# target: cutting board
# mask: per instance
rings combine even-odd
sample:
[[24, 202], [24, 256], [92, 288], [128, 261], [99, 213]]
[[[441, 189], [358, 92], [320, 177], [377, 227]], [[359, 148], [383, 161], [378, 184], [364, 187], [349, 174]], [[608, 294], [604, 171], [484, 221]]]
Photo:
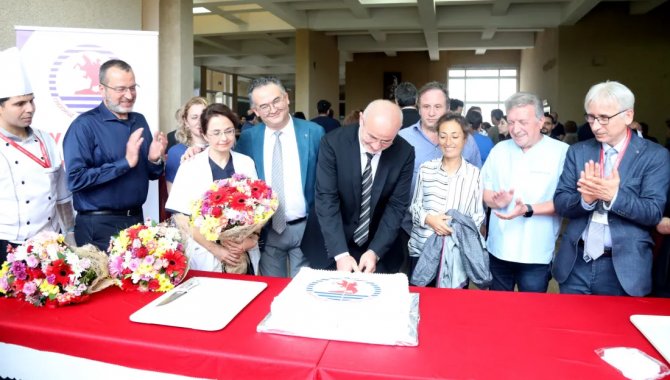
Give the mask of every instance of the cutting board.
[[262, 282], [203, 277], [193, 277], [186, 282], [199, 281], [199, 285], [191, 289], [188, 293], [165, 305], [157, 305], [162, 301], [179, 290], [183, 283], [141, 308], [130, 316], [131, 321], [141, 323], [154, 324], [210, 331], [222, 330], [239, 312], [267, 287], [266, 283]]

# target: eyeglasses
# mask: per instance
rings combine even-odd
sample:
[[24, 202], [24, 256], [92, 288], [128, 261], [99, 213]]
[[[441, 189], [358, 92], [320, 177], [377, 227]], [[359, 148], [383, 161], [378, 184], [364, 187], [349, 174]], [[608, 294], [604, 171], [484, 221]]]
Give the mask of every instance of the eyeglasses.
[[208, 131], [207, 135], [211, 137], [218, 138], [219, 138], [223, 135], [227, 136], [225, 137], [230, 137], [234, 136], [235, 132], [235, 128], [231, 128], [224, 130], [220, 130]]
[[270, 113], [272, 108], [276, 109], [274, 110], [279, 110], [283, 109], [284, 96], [283, 95], [276, 98], [270, 103], [268, 103], [257, 106], [258, 110], [259, 110], [264, 114], [268, 114]]
[[132, 93], [136, 93], [137, 90], [140, 86], [137, 84], [127, 87], [122, 86], [116, 87], [111, 87], [103, 83], [99, 83], [103, 86], [119, 94], [125, 94], [128, 90]]
[[611, 116], [603, 115], [596, 116], [592, 114], [587, 114], [589, 113], [584, 114], [585, 119], [589, 124], [593, 124], [597, 118], [600, 125], [605, 125], [609, 124], [610, 119], [614, 117], [627, 111], [627, 109], [625, 109]]

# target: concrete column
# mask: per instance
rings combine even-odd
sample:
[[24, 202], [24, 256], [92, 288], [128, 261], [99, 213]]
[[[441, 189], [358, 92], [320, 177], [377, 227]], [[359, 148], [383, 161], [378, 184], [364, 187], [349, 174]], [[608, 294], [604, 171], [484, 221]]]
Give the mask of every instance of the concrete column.
[[177, 126], [174, 117], [175, 112], [187, 100], [193, 96], [193, 64], [194, 60], [193, 43], [193, 19], [192, 10], [193, 4], [192, 0], [159, 0], [159, 100], [160, 130], [166, 133], [172, 130]]
[[316, 104], [320, 98], [330, 101], [337, 119], [339, 111], [339, 53], [336, 36], [327, 36], [323, 33], [300, 28], [296, 33], [296, 55], [295, 100], [294, 109], [305, 113], [308, 119], [313, 118], [317, 116]]

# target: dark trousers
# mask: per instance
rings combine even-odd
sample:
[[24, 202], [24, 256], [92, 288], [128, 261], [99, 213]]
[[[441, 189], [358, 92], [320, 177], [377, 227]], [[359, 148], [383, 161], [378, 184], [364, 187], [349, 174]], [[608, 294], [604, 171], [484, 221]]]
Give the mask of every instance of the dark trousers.
[[102, 251], [106, 251], [109, 246], [110, 238], [116, 235], [122, 230], [135, 224], [143, 222], [143, 215], [130, 216], [104, 215], [85, 215], [77, 214], [75, 221], [75, 239], [79, 247], [85, 244], [92, 244]]
[[543, 293], [547, 291], [549, 281], [551, 277], [551, 264], [531, 264], [512, 262], [501, 260], [489, 253], [490, 263], [490, 269], [492, 276], [492, 282], [490, 290], [510, 291], [514, 291], [515, 284], [520, 292], [539, 292]]
[[611, 257], [602, 256], [598, 259], [585, 262], [583, 258], [584, 253], [583, 248], [579, 245], [574, 266], [572, 271], [563, 283], [559, 283], [559, 289], [561, 294], [584, 294], [605, 295], [622, 296], [626, 294], [617, 277]]
[[6, 241], [8, 240], [0, 240], [0, 265], [6, 261], [7, 259], [7, 251], [9, 247], [13, 247], [15, 248], [19, 245]]

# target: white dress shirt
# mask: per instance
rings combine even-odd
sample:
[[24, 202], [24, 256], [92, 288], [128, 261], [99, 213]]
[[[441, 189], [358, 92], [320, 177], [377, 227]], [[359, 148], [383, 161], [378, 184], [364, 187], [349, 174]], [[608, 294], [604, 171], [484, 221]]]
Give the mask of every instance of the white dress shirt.
[[[295, 130], [292, 118], [290, 118], [288, 123], [285, 127], [281, 129], [282, 133], [280, 136], [282, 151], [282, 160], [284, 184], [284, 192], [286, 220], [289, 221], [305, 217], [307, 213], [302, 184], [301, 169]], [[263, 152], [264, 152], [263, 162], [266, 182], [272, 187], [272, 163], [273, 151], [276, 139], [275, 130], [266, 127], [265, 131]]]

